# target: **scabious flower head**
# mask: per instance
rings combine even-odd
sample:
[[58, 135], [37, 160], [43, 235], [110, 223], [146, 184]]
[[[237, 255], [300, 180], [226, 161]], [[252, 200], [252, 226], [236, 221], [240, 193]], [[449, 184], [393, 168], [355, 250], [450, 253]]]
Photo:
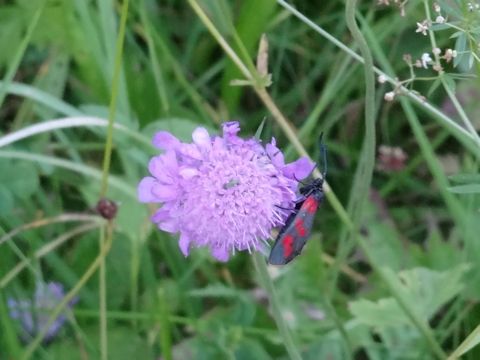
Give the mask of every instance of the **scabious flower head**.
[[[9, 297], [8, 302], [9, 312], [11, 318], [19, 321], [24, 332], [21, 337], [25, 340], [34, 336], [45, 327], [54, 309], [64, 297], [64, 290], [62, 284], [55, 282], [44, 283], [38, 281], [33, 299], [25, 299], [17, 300]], [[44, 338], [45, 343], [52, 340], [64, 324], [66, 320], [66, 313], [64, 312], [58, 316], [49, 328]], [[70, 307], [74, 304], [75, 300], [70, 303]]]
[[238, 122], [228, 122], [223, 124], [223, 136], [210, 136], [205, 128], [198, 127], [192, 134], [193, 143], [182, 143], [170, 133], [162, 131], [154, 136], [153, 142], [156, 147], [163, 149], [164, 153], [151, 159], [149, 165], [150, 176], [143, 178], [138, 187], [138, 196], [140, 201], [164, 204], [151, 219], [163, 231], [180, 234], [179, 247], [184, 255], [188, 256], [190, 247], [208, 247], [215, 258], [225, 262], [235, 250], [260, 250], [264, 241], [269, 238], [272, 228], [283, 224], [288, 212], [284, 210], [292, 208], [297, 197], [296, 192], [299, 180], [305, 178], [313, 169], [314, 165], [306, 157], [285, 165], [283, 154], [277, 147], [274, 139], [264, 147], [256, 138], [242, 139], [237, 135], [240, 130]]

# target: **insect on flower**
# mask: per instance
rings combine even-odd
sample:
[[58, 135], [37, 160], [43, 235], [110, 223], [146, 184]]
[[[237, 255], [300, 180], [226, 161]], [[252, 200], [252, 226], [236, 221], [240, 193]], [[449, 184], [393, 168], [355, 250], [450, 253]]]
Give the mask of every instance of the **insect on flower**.
[[326, 155], [326, 147], [322, 141], [323, 132], [320, 136], [320, 143], [321, 153], [323, 157], [323, 173], [321, 178], [317, 178], [306, 184], [299, 181], [303, 186], [299, 190], [301, 197], [296, 201], [296, 205], [292, 212], [287, 219], [280, 231], [271, 250], [268, 262], [273, 265], [285, 265], [291, 261], [300, 254], [306, 242], [310, 235], [315, 215], [324, 196], [323, 185], [327, 170]]
[[306, 156], [287, 164], [273, 137], [270, 143], [264, 144], [256, 138], [243, 138], [238, 135], [240, 127], [238, 122], [228, 122], [223, 124], [223, 135], [211, 136], [205, 128], [199, 127], [192, 132], [192, 143], [184, 143], [166, 131], [158, 132], [154, 138], [154, 144], [163, 151], [151, 159], [149, 165], [150, 176], [143, 178], [138, 187], [138, 196], [140, 201], [158, 203], [162, 205], [151, 219], [161, 230], [171, 233], [179, 233], [179, 247], [184, 255], [188, 256], [191, 248], [207, 247], [216, 260], [225, 262], [237, 251], [262, 251], [266, 245], [272, 229], [284, 224], [288, 213], [282, 207], [292, 207], [295, 202], [299, 179], [305, 179], [315, 166]]

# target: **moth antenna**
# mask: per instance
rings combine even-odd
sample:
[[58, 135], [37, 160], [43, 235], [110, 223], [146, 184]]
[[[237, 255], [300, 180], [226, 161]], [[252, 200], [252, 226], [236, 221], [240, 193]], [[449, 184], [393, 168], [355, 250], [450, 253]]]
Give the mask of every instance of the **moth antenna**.
[[301, 184], [305, 186], [306, 184], [300, 180], [296, 178], [295, 172], [294, 174], [293, 172], [293, 176], [296, 181]]
[[323, 133], [324, 135], [323, 131], [320, 135], [319, 139], [319, 143], [322, 160], [323, 164], [322, 165], [323, 168], [322, 177], [324, 181], [326, 179], [327, 171], [327, 148], [324, 142], [323, 141]]

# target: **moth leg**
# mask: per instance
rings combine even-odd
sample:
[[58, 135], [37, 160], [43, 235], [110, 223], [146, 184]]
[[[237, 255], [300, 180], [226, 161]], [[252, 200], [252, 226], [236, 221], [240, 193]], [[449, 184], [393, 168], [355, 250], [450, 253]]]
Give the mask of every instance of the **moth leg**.
[[285, 208], [281, 206], [277, 205], [274, 206], [283, 210], [290, 211], [295, 211], [295, 213], [297, 209], [295, 208]]
[[296, 204], [297, 204], [305, 201], [307, 197], [308, 196], [302, 195], [293, 202]]

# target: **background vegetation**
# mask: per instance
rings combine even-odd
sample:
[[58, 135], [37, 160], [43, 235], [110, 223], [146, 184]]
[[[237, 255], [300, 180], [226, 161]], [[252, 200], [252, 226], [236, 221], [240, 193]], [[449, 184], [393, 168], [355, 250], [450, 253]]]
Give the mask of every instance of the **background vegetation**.
[[[478, 161], [480, 154], [478, 103], [478, 55], [479, 13], [476, 3], [458, 0], [437, 1], [447, 25], [435, 20], [438, 13], [432, 1], [392, 1], [294, 1], [298, 13], [282, 0], [243, 1], [65, 0], [0, 0], [0, 212], [0, 359], [174, 359], [412, 359], [455, 358], [466, 351], [465, 359], [477, 359], [480, 353], [472, 348], [480, 339], [476, 326], [480, 321], [480, 242]], [[164, 128], [186, 141], [199, 124], [216, 133], [222, 120], [240, 120], [244, 136], [252, 136], [264, 118], [263, 139], [275, 136], [290, 161], [307, 152], [314, 159], [318, 158], [317, 139], [322, 130], [329, 150], [328, 197], [317, 216], [314, 232], [302, 255], [286, 267], [266, 268], [262, 257], [241, 253], [225, 264], [214, 261], [205, 251], [195, 250], [187, 259], [180, 254], [175, 238], [155, 229], [148, 220], [153, 209], [136, 201], [136, 185], [147, 172], [148, 158], [157, 152], [149, 143], [154, 132]], [[69, 296], [48, 315], [52, 320], [72, 298], [76, 301], [64, 327], [54, 339], [42, 342], [42, 331], [23, 337], [20, 323], [9, 316], [8, 299], [30, 298], [40, 282], [61, 282]], [[120, 205], [117, 217], [109, 224], [94, 212], [97, 201], [105, 194]], [[254, 66], [261, 34], [268, 38], [268, 69], [272, 81]], [[108, 119], [114, 120], [111, 164], [107, 129]], [[432, 54], [427, 68], [414, 66], [424, 53]], [[450, 63], [440, 58], [449, 47], [458, 53]], [[415, 30], [426, 19], [427, 36]], [[385, 77], [373, 87], [373, 81], [382, 71]], [[393, 101], [383, 100], [392, 91]]]

